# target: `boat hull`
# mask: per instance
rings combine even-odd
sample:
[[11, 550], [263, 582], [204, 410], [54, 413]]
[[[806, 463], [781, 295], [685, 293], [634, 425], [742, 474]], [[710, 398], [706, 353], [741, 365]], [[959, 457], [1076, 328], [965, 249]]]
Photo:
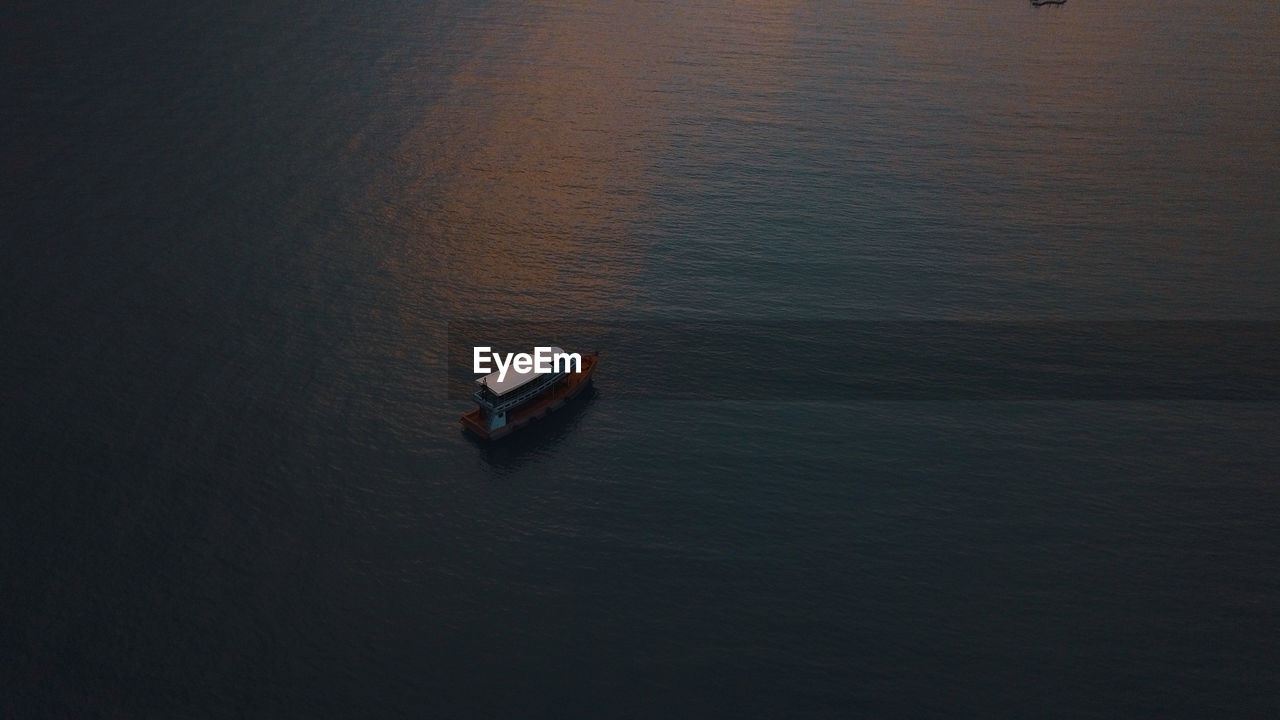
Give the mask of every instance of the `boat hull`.
[[570, 373], [547, 392], [525, 405], [511, 412], [509, 420], [504, 426], [492, 430], [488, 429], [478, 407], [461, 416], [460, 423], [464, 430], [483, 440], [490, 441], [499, 440], [521, 429], [559, 409], [583, 391], [590, 383], [597, 364], [599, 352], [583, 354], [581, 372]]

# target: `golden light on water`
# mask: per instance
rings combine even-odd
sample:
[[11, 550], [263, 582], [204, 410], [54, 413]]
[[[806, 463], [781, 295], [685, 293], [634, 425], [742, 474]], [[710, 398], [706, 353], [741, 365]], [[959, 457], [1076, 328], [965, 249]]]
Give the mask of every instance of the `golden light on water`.
[[[407, 171], [401, 202], [411, 208], [412, 232], [424, 238], [421, 251], [403, 262], [419, 264], [421, 276], [450, 278], [450, 286], [432, 286], [430, 293], [459, 316], [528, 312], [559, 305], [558, 313], [603, 311], [625, 299], [628, 279], [642, 251], [630, 233], [628, 219], [643, 215], [648, 198], [650, 153], [644, 148], [654, 140], [652, 94], [654, 80], [643, 71], [653, 60], [643, 55], [651, 47], [625, 38], [625, 26], [593, 21], [588, 31], [574, 11], [537, 16], [538, 25], [513, 33], [499, 22], [488, 39], [451, 75], [449, 89], [398, 147], [397, 165]], [[518, 47], [501, 44], [515, 35], [524, 39]]]
[[[450, 317], [588, 315], [642, 309], [657, 238], [680, 238], [681, 200], [695, 203], [699, 221], [732, 223], [753, 210], [741, 202], [774, 186], [800, 193], [805, 183], [858, 211], [904, 201], [980, 232], [1011, 225], [1071, 233], [1071, 226], [1105, 227], [1114, 237], [1151, 227], [1150, 208], [1205, 205], [1191, 220], [1211, 228], [1259, 197], [1257, 192], [1234, 195], [1223, 179], [1263, 176], [1276, 153], [1246, 115], [1231, 115], [1268, 76], [1248, 47], [1234, 46], [1220, 57], [1188, 52], [1188, 64], [1222, 76], [1224, 83], [1183, 82], [1144, 87], [1152, 42], [1185, 42], [1239, 23], [1211, 10], [1199, 30], [1161, 25], [1123, 8], [1029, 9], [994, 14], [967, 7], [865, 5], [839, 11], [800, 4], [611, 7], [585, 3], [542, 6], [465, 20], [470, 35], [448, 55], [425, 53], [386, 80], [414, 114], [370, 185], [368, 205], [406, 241], [383, 260], [412, 305], [437, 308]], [[1073, 244], [1101, 268], [1123, 261], [1125, 253], [1094, 255], [1096, 244]], [[1017, 248], [1028, 263], [1054, 247]], [[964, 43], [971, 37], [1004, 37], [1009, 45]], [[1186, 96], [1153, 102], [1154, 91]], [[1167, 114], [1147, 117], [1153, 104]], [[752, 240], [767, 249], [767, 233]]]
[[[378, 178], [373, 194], [390, 193], [387, 211], [401, 230], [424, 240], [406, 256], [388, 258], [395, 272], [423, 278], [434, 301], [458, 316], [556, 311], [584, 314], [618, 310], [628, 302], [637, 273], [644, 270], [645, 239], [634, 235], [635, 220], [650, 217], [657, 164], [675, 136], [697, 137], [707, 131], [696, 122], [676, 127], [687, 93], [725, 95], [733, 113], [769, 120], [768, 97], [781, 95], [797, 67], [788, 49], [795, 32], [785, 6], [763, 13], [743, 13], [753, 22], [729, 22], [730, 31], [752, 35], [750, 44], [724, 37], [725, 17], [699, 17], [697, 12], [725, 12], [710, 7], [682, 14], [667, 6], [614, 8], [585, 3], [580, 7], [545, 8], [514, 18], [494, 18], [465, 59], [452, 58], [447, 87], [395, 149], [395, 176]], [[429, 92], [440, 79], [437, 57], [391, 81], [402, 92]], [[693, 57], [713, 46], [764, 46], [766, 53], [721, 54], [706, 72], [709, 57]], [[741, 84], [745, 72], [752, 96], [735, 100], [717, 75]], [[717, 27], [722, 29], [716, 37], [698, 37]], [[448, 278], [447, 286], [427, 279]]]

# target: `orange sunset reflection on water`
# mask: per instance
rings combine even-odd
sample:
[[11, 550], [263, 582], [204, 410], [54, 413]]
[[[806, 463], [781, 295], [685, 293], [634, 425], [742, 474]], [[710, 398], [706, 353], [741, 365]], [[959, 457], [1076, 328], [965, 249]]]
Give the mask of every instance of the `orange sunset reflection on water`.
[[[422, 241], [404, 257], [388, 259], [397, 273], [422, 278], [433, 305], [456, 317], [527, 317], [543, 311], [560, 315], [612, 313], [630, 307], [637, 275], [645, 269], [646, 240], [635, 233], [636, 223], [652, 217], [655, 165], [669, 149], [672, 135], [702, 133], [695, 125], [672, 128], [679, 104], [720, 90], [715, 75], [733, 72], [733, 83], [743, 84], [742, 74], [759, 74], [759, 88], [780, 87], [788, 71], [771, 58], [727, 56], [733, 67], [706, 70], [706, 58], [697, 57], [709, 43], [732, 48], [734, 39], [723, 36], [724, 18], [677, 12], [670, 6], [600, 7], [585, 3], [578, 7], [541, 8], [487, 21], [475, 51], [451, 71], [447, 89], [398, 145], [394, 160], [397, 176], [378, 181], [403, 193], [389, 213], [408, 213], [396, 222]], [[784, 13], [769, 13], [768, 22], [729, 23], [730, 32], [752, 33], [756, 45], [786, 44], [791, 34]], [[418, 79], [411, 73], [394, 80], [402, 92], [416, 92]], [[699, 37], [718, 26], [717, 37]]]
[[[1278, 23], [1275, 14], [1242, 20], [1237, 7], [1205, 8], [1198, 24], [1171, 22], [1150, 7], [1086, 4], [1055, 9], [923, 3], [823, 6], [795, 3], [601, 5], [562, 3], [476, 11], [459, 21], [464, 36], [447, 55], [426, 52], [388, 77], [389, 88], [408, 102], [409, 130], [399, 133], [370, 188], [369, 202], [405, 241], [383, 259], [407, 305], [449, 318], [533, 318], [614, 315], [653, 310], [652, 278], [683, 273], [685, 296], [666, 308], [697, 309], [703, 276], [718, 276], [726, 295], [746, 273], [714, 264], [733, 243], [754, 244], [761, 252], [737, 256], [768, 266], [790, 198], [760, 212], [761, 201], [790, 197], [815, 219], [805, 232], [826, 243], [901, 268], [898, 256], [918, 250], [944, 258], [967, 243], [1018, 288], [1060, 287], [1072, 302], [1084, 293], [1112, 294], [1116, 268], [1147, 268], [1196, 253], [1221, 253], [1229, 265], [1261, 247], [1254, 241], [1214, 246], [1217, 232], [1255, 233], [1273, 205], [1266, 181], [1279, 159], [1269, 126], [1257, 122], [1275, 98], [1276, 53], [1227, 36], [1240, 24]], [[1147, 295], [1162, 297], [1195, 277], [1182, 273], [1149, 285]], [[788, 267], [833, 265], [801, 252]], [[1174, 226], [1189, 222], [1209, 241], [1191, 241]], [[672, 261], [671, 246], [685, 242], [695, 250]], [[754, 274], [757, 285], [782, 282], [766, 273]], [[1177, 66], [1176, 78], [1152, 83]]]
[[403, 203], [412, 209], [411, 232], [423, 241], [403, 261], [405, 271], [429, 281], [433, 304], [455, 317], [527, 316], [540, 310], [560, 315], [615, 310], [627, 295], [626, 287], [643, 251], [628, 224], [631, 218], [644, 215], [650, 186], [649, 163], [655, 136], [651, 79], [638, 69], [648, 65], [644, 45], [626, 41], [622, 27], [598, 22], [587, 31], [576, 11], [530, 15], [533, 27], [515, 28], [496, 20], [482, 46], [449, 77], [449, 89], [398, 147], [396, 165], [406, 172]]

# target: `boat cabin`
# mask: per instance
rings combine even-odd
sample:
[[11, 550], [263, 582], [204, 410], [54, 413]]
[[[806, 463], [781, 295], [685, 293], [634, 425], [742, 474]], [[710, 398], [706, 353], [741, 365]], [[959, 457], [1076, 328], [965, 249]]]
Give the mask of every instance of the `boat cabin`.
[[[476, 388], [471, 397], [479, 408], [487, 426], [491, 430], [505, 426], [507, 414], [541, 395], [566, 376], [565, 372], [538, 373], [535, 369], [528, 372], [517, 372], [512, 366], [506, 373], [494, 372], [475, 380]], [[564, 353], [563, 348], [551, 347], [551, 353]]]

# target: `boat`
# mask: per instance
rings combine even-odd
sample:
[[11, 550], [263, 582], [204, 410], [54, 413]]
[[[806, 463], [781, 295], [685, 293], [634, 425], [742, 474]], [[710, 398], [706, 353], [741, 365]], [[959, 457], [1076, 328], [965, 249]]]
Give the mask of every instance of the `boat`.
[[[498, 440], [542, 418], [560, 408], [579, 394], [589, 385], [598, 362], [599, 352], [583, 353], [577, 370], [568, 364], [553, 367], [552, 372], [517, 372], [513, 367], [504, 373], [494, 372], [477, 379], [472, 397], [477, 406], [460, 417], [461, 428], [484, 440]], [[563, 355], [564, 351], [557, 347], [548, 348], [553, 355]]]

